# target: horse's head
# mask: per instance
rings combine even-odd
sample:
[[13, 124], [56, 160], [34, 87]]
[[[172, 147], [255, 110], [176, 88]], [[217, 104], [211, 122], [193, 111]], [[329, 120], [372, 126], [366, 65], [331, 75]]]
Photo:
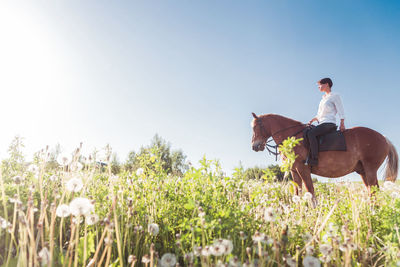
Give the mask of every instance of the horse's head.
[[268, 138], [268, 135], [265, 127], [262, 122], [261, 118], [260, 118], [254, 113], [252, 113], [254, 119], [252, 122], [253, 135], [252, 138], [252, 149], [257, 152], [259, 151], [263, 151], [265, 148], [266, 143]]

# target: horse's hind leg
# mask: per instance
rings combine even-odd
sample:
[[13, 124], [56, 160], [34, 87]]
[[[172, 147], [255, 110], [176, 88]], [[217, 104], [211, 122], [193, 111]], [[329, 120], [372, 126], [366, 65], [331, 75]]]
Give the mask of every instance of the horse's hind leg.
[[373, 186], [377, 186], [379, 189], [379, 186], [377, 178], [377, 169], [371, 168], [365, 168], [361, 161], [359, 162], [356, 167], [355, 171], [361, 176], [364, 183], [367, 188], [369, 195], [371, 195], [371, 187]]

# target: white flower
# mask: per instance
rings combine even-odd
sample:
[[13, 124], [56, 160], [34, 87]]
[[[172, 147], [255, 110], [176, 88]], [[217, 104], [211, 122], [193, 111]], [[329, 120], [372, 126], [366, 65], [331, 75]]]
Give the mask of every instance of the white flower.
[[71, 192], [75, 192], [75, 193], [80, 191], [83, 187], [83, 183], [81, 179], [77, 178], [73, 178], [68, 181], [67, 181], [66, 185], [66, 189]]
[[65, 204], [62, 204], [58, 206], [56, 210], [56, 215], [59, 217], [66, 217], [70, 215], [70, 210], [69, 206]]
[[301, 199], [298, 195], [294, 195], [292, 198], [292, 200], [294, 203], [298, 203]]
[[23, 181], [23, 177], [22, 177], [18, 175], [13, 177], [13, 182], [18, 185], [19, 184]]
[[207, 246], [201, 250], [201, 255], [205, 257], [206, 257], [210, 256], [210, 248]]
[[325, 256], [330, 255], [332, 252], [332, 246], [328, 244], [322, 244], [319, 248], [320, 252]]
[[320, 260], [325, 263], [329, 263], [331, 260], [332, 259], [330, 255], [322, 255], [324, 256], [320, 257]]
[[82, 164], [79, 162], [74, 162], [74, 163], [70, 165], [72, 166], [70, 166], [72, 171], [79, 171], [83, 169], [83, 164]]
[[321, 265], [319, 259], [316, 258], [312, 256], [306, 256], [305, 258], [304, 256], [303, 263], [304, 267], [320, 267]]
[[45, 247], [43, 247], [41, 251], [38, 254], [38, 255], [40, 258], [42, 265], [43, 267], [43, 265], [47, 265], [50, 259], [50, 254], [49, 250]]
[[152, 223], [148, 225], [148, 231], [151, 235], [156, 236], [159, 232], [159, 227], [156, 223]]
[[96, 224], [99, 220], [99, 216], [96, 214], [89, 214], [91, 215], [87, 215], [85, 218], [85, 219], [87, 225], [92, 225]]
[[217, 256], [221, 256], [223, 255], [225, 250], [225, 246], [221, 244], [215, 244], [210, 247], [210, 253], [213, 255], [219, 257]]
[[162, 267], [171, 267], [175, 266], [176, 262], [176, 257], [175, 255], [170, 253], [166, 253], [161, 257], [161, 261], [160, 262]]
[[312, 194], [310, 192], [306, 192], [303, 197], [304, 200], [311, 200], [312, 198]]
[[69, 205], [70, 211], [72, 215], [77, 216], [83, 215], [87, 215], [94, 211], [94, 207], [90, 200], [86, 198], [79, 197], [72, 200]]
[[275, 216], [274, 209], [272, 207], [268, 207], [265, 211], [264, 215], [264, 219], [268, 222], [272, 222], [275, 221]]
[[11, 224], [12, 223], [10, 223], [6, 220], [5, 219], [0, 217], [0, 224], [1, 228], [5, 229], [9, 227]]
[[28, 171], [33, 173], [37, 173], [39, 172], [39, 168], [38, 166], [34, 164], [30, 164], [28, 167]]
[[143, 256], [142, 259], [142, 263], [146, 264], [150, 262], [150, 258], [147, 254]]
[[297, 266], [297, 262], [290, 256], [292, 255], [287, 255], [286, 258], [286, 262], [289, 267], [295, 267]]
[[63, 155], [59, 155], [57, 159], [57, 161], [60, 165], [65, 166], [69, 164], [71, 160], [71, 157], [65, 154]]
[[257, 231], [252, 238], [254, 242], [260, 242], [264, 240], [265, 236], [265, 234], [261, 233], [260, 233]]
[[142, 168], [138, 168], [136, 171], [136, 175], [139, 176], [140, 176], [144, 173], [144, 169]]
[[237, 257], [236, 255], [235, 257], [231, 258], [229, 262], [229, 266], [232, 267], [240, 267], [241, 265], [241, 264], [238, 258]]
[[303, 235], [303, 239], [305, 243], [307, 243], [311, 241], [313, 237], [309, 232], [307, 232]]
[[314, 253], [314, 247], [312, 246], [307, 246], [306, 249], [306, 254], [309, 255], [313, 255]]
[[51, 175], [49, 178], [49, 180], [53, 182], [58, 180], [58, 176], [56, 175]]

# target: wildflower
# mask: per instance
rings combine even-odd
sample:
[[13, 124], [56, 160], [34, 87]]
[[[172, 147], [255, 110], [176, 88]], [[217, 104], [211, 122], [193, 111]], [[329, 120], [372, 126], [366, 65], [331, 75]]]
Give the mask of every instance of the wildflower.
[[150, 256], [149, 258], [148, 254], [145, 254], [142, 258], [142, 263], [147, 264], [150, 262]]
[[62, 204], [58, 206], [56, 210], [56, 215], [59, 217], [66, 217], [70, 215], [70, 210], [69, 206], [65, 204]]
[[257, 230], [256, 232], [252, 238], [254, 242], [260, 242], [264, 240], [265, 236], [265, 234], [259, 233]]
[[66, 185], [66, 189], [71, 192], [75, 192], [75, 193], [80, 191], [83, 187], [83, 183], [81, 179], [77, 178], [73, 178], [68, 181], [67, 181]]
[[332, 259], [330, 255], [322, 255], [324, 256], [320, 257], [320, 260], [325, 263], [329, 263], [331, 260]]
[[176, 262], [176, 257], [175, 255], [170, 253], [166, 253], [161, 257], [161, 261], [160, 262], [162, 267], [171, 267], [175, 266]]
[[321, 253], [325, 256], [330, 255], [332, 252], [332, 246], [328, 244], [322, 244], [319, 248]]
[[50, 259], [50, 254], [49, 250], [45, 247], [43, 247], [41, 251], [38, 254], [38, 255], [40, 258], [42, 265], [47, 265]]
[[298, 203], [301, 199], [298, 195], [294, 195], [292, 198], [292, 200], [294, 203]]
[[128, 263], [136, 262], [136, 256], [132, 255], [129, 255], [128, 259]]
[[142, 168], [138, 168], [136, 171], [136, 175], [139, 176], [140, 176], [144, 173], [144, 169]]
[[92, 225], [96, 224], [99, 220], [99, 216], [96, 214], [89, 214], [91, 215], [87, 215], [85, 218], [87, 226], [88, 225]]
[[210, 247], [210, 253], [213, 255], [219, 257], [217, 256], [221, 256], [223, 255], [225, 250], [225, 246], [221, 244], [215, 244]]
[[152, 223], [148, 225], [148, 231], [151, 235], [156, 236], [159, 232], [159, 227], [156, 223]]
[[11, 223], [9, 222], [5, 219], [0, 217], [0, 225], [2, 229], [5, 229], [9, 227], [10, 225], [11, 227]]
[[79, 197], [74, 199], [70, 202], [69, 206], [71, 214], [75, 216], [86, 215], [90, 214], [94, 209], [94, 207], [90, 200], [86, 198]]
[[34, 173], [35, 173], [39, 172], [39, 168], [38, 166], [34, 164], [30, 164], [28, 167], [28, 171]]
[[303, 263], [304, 267], [320, 267], [321, 265], [319, 259], [316, 258], [312, 256], [306, 256], [305, 258], [304, 256]]
[[232, 267], [240, 267], [240, 265], [241, 265], [239, 260], [237, 256], [236, 256], [232, 258], [231, 258], [229, 262], [229, 266]]
[[312, 246], [307, 246], [306, 249], [306, 254], [309, 255], [313, 255], [314, 253], [314, 247]]
[[393, 182], [389, 181], [385, 181], [383, 184], [383, 189], [386, 190], [392, 190], [396, 188], [396, 184]]
[[83, 169], [83, 164], [79, 162], [74, 162], [70, 167], [72, 171], [79, 171]]
[[70, 160], [70, 156], [66, 155], [59, 155], [57, 159], [57, 161], [60, 165], [64, 166], [68, 165], [71, 159]]
[[312, 198], [312, 194], [310, 192], [306, 192], [303, 197], [304, 200], [311, 200]]
[[303, 235], [303, 239], [305, 243], [309, 243], [311, 241], [313, 236], [308, 232], [307, 232]]
[[106, 246], [111, 246], [113, 242], [112, 238], [110, 238], [106, 237], [105, 239], [104, 237], [104, 242]]
[[201, 251], [201, 255], [205, 257], [211, 256], [210, 255], [210, 250], [209, 246], [204, 247]]
[[272, 207], [268, 207], [265, 211], [264, 215], [264, 219], [268, 222], [272, 222], [275, 221], [275, 217], [274, 210]]
[[58, 176], [56, 175], [51, 175], [49, 178], [49, 180], [53, 182], [58, 180]]
[[240, 239], [243, 240], [247, 239], [247, 237], [243, 231], [240, 231], [239, 236]]
[[13, 179], [14, 183], [17, 185], [21, 183], [22, 183], [23, 179], [21, 176], [17, 175], [18, 176], [14, 176]]

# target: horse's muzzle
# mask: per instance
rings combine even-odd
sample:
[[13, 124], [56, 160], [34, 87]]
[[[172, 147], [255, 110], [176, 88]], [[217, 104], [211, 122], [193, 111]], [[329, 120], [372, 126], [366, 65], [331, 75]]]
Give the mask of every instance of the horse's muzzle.
[[260, 142], [258, 143], [253, 144], [252, 149], [257, 152], [259, 151], [263, 151], [265, 147], [263, 144], [263, 143]]

